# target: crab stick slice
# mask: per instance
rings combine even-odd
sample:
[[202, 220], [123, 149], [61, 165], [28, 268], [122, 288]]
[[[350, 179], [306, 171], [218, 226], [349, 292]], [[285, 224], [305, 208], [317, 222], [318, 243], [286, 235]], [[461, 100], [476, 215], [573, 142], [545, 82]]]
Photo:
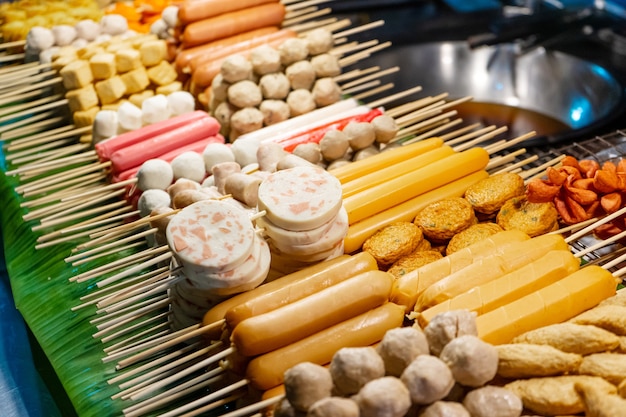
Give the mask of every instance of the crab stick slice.
[[509, 245], [531, 239], [528, 235], [518, 230], [502, 231], [442, 258], [408, 273], [396, 280], [391, 297], [391, 301], [407, 307], [407, 312], [413, 310], [418, 297], [424, 290], [437, 281], [485, 257], [501, 252]]
[[416, 196], [432, 190], [480, 170], [484, 169], [489, 161], [489, 154], [484, 148], [472, 148], [465, 151], [454, 154], [421, 168], [395, 178], [344, 199], [344, 205], [348, 213], [350, 225], [406, 201]]
[[476, 323], [479, 337], [492, 344], [501, 344], [508, 343], [515, 337], [521, 334], [541, 327], [566, 321], [579, 314], [595, 306], [603, 300], [615, 294], [618, 281], [610, 272], [596, 265], [589, 265], [552, 284], [503, 306], [477, 317]]
[[368, 346], [380, 341], [387, 331], [402, 325], [404, 317], [404, 308], [392, 303], [386, 303], [381, 306], [335, 325], [284, 347], [254, 358], [249, 362], [246, 371], [246, 377], [254, 388], [264, 391], [282, 384], [284, 372], [296, 364], [307, 361], [323, 365], [329, 363], [336, 352], [343, 347], [353, 347]]
[[501, 277], [538, 259], [546, 253], [553, 250], [570, 250], [562, 235], [554, 234], [536, 236], [531, 239], [510, 244], [499, 253], [491, 256], [484, 257], [432, 284], [418, 297], [415, 307], [415, 311], [421, 311], [454, 297], [472, 288]]
[[522, 267], [495, 280], [473, 288], [472, 289], [424, 311], [418, 315], [418, 320], [421, 326], [425, 327], [435, 315], [452, 310], [466, 310], [475, 312], [479, 315], [486, 313], [524, 296], [530, 294], [571, 274], [579, 269], [580, 261], [569, 250], [556, 250], [548, 252], [540, 258]]
[[231, 341], [239, 353], [250, 357], [265, 353], [285, 346], [331, 326], [377, 307], [387, 302], [390, 294], [393, 278], [389, 273], [382, 271], [368, 271], [336, 284], [295, 302], [264, 314], [255, 316], [243, 321], [232, 330]]

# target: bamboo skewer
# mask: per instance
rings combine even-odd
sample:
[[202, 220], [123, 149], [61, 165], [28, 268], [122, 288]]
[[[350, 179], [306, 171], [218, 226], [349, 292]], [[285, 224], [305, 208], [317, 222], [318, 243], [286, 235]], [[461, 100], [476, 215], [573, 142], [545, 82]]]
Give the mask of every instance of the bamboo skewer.
[[371, 89], [365, 92], [359, 94], [355, 94], [354, 97], [357, 100], [363, 100], [372, 96], [394, 88], [394, 84], [392, 83], [388, 83], [383, 85], [376, 88]]
[[330, 8], [318, 9], [320, 10], [313, 11], [307, 14], [297, 16], [289, 18], [286, 16], [282, 23], [283, 27], [288, 27], [299, 24], [303, 22], [323, 16], [328, 15], [332, 13], [332, 9]]

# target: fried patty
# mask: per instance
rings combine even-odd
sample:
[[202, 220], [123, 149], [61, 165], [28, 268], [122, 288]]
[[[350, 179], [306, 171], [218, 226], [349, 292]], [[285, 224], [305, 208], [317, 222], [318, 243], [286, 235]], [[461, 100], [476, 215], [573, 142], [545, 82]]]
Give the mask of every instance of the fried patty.
[[505, 202], [514, 197], [525, 195], [525, 187], [523, 178], [519, 175], [515, 173], [506, 172], [490, 176], [472, 185], [466, 190], [465, 197], [477, 212], [485, 214], [492, 214], [496, 212], [503, 206]]
[[424, 265], [442, 258], [443, 256], [438, 250], [418, 250], [397, 260], [387, 271], [397, 279], [410, 272]]
[[440, 242], [449, 240], [456, 234], [477, 222], [474, 210], [470, 203], [466, 199], [459, 197], [447, 198], [431, 204], [422, 209], [417, 215], [414, 221], [420, 228], [423, 232], [425, 237], [433, 242]]
[[558, 212], [552, 202], [542, 203], [534, 203], [528, 202], [525, 196], [511, 198], [505, 203], [497, 214], [496, 221], [504, 230], [520, 230], [532, 237], [547, 233], [558, 229]]
[[395, 222], [381, 229], [365, 241], [362, 247], [363, 251], [369, 252], [374, 257], [381, 268], [387, 268], [402, 257], [414, 252], [424, 237], [422, 232], [419, 227], [410, 222]]
[[458, 233], [451, 238], [446, 248], [446, 255], [448, 255], [486, 238], [503, 230], [498, 224], [490, 222], [473, 224], [466, 229]]

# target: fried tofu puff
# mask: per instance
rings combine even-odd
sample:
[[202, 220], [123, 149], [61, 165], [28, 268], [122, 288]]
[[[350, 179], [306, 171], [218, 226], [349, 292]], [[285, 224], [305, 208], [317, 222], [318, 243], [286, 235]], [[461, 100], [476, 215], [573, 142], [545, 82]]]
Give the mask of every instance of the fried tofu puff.
[[585, 412], [585, 406], [580, 396], [574, 387], [578, 383], [587, 383], [595, 385], [602, 392], [608, 394], [615, 394], [617, 390], [615, 386], [602, 378], [593, 376], [581, 375], [563, 375], [565, 376], [544, 377], [524, 379], [520, 379], [507, 384], [504, 387], [519, 396], [522, 400], [525, 409], [541, 415], [553, 416], [562, 415], [569, 415], [581, 413]]
[[489, 215], [496, 213], [507, 201], [514, 197], [523, 196], [525, 193], [525, 187], [523, 178], [519, 174], [507, 172], [490, 176], [472, 185], [466, 190], [465, 197], [477, 212]]
[[524, 232], [533, 237], [547, 233], [558, 229], [558, 213], [553, 203], [534, 203], [528, 202], [525, 196], [510, 198], [502, 207], [499, 211], [496, 217], [496, 223], [501, 226], [504, 230], [519, 230]]
[[410, 222], [397, 222], [389, 225], [378, 231], [364, 242], [362, 249], [372, 255], [376, 260], [380, 268], [386, 269], [399, 259], [414, 252], [424, 237], [422, 231], [414, 224]]
[[390, 273], [397, 279], [410, 272], [422, 266], [442, 258], [443, 256], [438, 250], [418, 250], [410, 254], [402, 257], [392, 264], [388, 271]]
[[622, 417], [626, 416], [626, 400], [618, 395], [614, 394], [608, 394], [604, 392], [599, 388], [592, 384], [586, 383], [575, 383], [575, 391], [581, 396], [585, 410], [585, 415], [588, 417]]
[[502, 227], [495, 223], [486, 222], [484, 223], [478, 223], [470, 226], [466, 229], [454, 235], [450, 240], [446, 248], [446, 255], [449, 255], [472, 244], [487, 238], [499, 232], [503, 231]]
[[586, 375], [599, 376], [612, 383], [617, 385], [625, 378], [626, 372], [626, 354], [614, 353], [596, 353], [584, 357], [578, 371], [581, 374]]
[[514, 338], [512, 343], [528, 343], [540, 345], [549, 345], [564, 352], [586, 355], [600, 352], [611, 351], [620, 347], [620, 338], [611, 332], [596, 326], [571, 323], [566, 322], [546, 326], [533, 330], [529, 331]]
[[419, 226], [426, 238], [432, 241], [440, 242], [449, 240], [456, 234], [472, 225], [477, 223], [475, 212], [471, 205], [465, 198], [458, 197], [447, 198], [431, 204], [422, 209], [415, 218], [414, 223]]
[[583, 359], [582, 355], [563, 352], [549, 345], [540, 345], [521, 343], [514, 344], [506, 344], [494, 346], [498, 353], [498, 375], [505, 378], [522, 378], [546, 376], [560, 375], [573, 372], [577, 370]]

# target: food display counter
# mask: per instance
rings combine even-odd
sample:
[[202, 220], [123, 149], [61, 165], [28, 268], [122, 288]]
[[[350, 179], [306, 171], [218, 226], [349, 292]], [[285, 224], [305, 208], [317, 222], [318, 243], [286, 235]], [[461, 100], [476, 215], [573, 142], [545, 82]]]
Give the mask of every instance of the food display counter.
[[[496, 210], [477, 211], [463, 196], [470, 187], [504, 172], [520, 183], [506, 200], [533, 199], [532, 204], [550, 204], [548, 222], [519, 233], [519, 249], [527, 257], [499, 258], [493, 281], [538, 260], [549, 251], [559, 252], [539, 265], [552, 269], [557, 262], [572, 285], [559, 294], [556, 277], [523, 285], [524, 276], [492, 294], [492, 306], [458, 318], [459, 334], [468, 329], [490, 367], [514, 337], [546, 325], [571, 319], [614, 295], [622, 276], [621, 241], [605, 226], [606, 235], [575, 235], [586, 226], [622, 209], [620, 184], [626, 134], [621, 130], [626, 110], [626, 49], [622, 49], [622, 6], [618, 1], [603, 8], [571, 1], [556, 9], [552, 3], [424, 1], [245, 1], [259, 13], [256, 19], [217, 0], [212, 0], [226, 11], [201, 19], [183, 12], [187, 0], [98, 5], [97, 18], [77, 30], [57, 12], [55, 31], [21, 30], [19, 10], [1, 9], [5, 24], [0, 67], [0, 187], [3, 248], [0, 294], [0, 401], [7, 416], [184, 415], [258, 415], [254, 405], [265, 399], [271, 406], [288, 391], [282, 406], [295, 407], [299, 397], [289, 390], [295, 384], [262, 368], [289, 363], [290, 354], [281, 352], [289, 328], [295, 345], [326, 331], [335, 350], [347, 343], [336, 326], [349, 324], [353, 347], [378, 345], [383, 336], [363, 328], [436, 328], [435, 314], [455, 302], [466, 307], [465, 292], [482, 291], [487, 305], [489, 278], [447, 274], [438, 288], [433, 276], [421, 280], [418, 298], [418, 268], [394, 264], [401, 256], [378, 254], [373, 236], [395, 242], [414, 232], [413, 253], [421, 241], [435, 260], [452, 258], [451, 238], [471, 225], [488, 223], [504, 234], [505, 214], [496, 222]], [[237, 322], [251, 301], [244, 298], [266, 281], [282, 305], [293, 306], [293, 317], [303, 317], [308, 306], [280, 285], [285, 277], [315, 276], [344, 263], [358, 271], [338, 283], [318, 285], [330, 295], [303, 294], [319, 306], [336, 295], [346, 305], [329, 305], [325, 324], [313, 332], [311, 323], [283, 318], [281, 334], [271, 322]], [[477, 369], [464, 380], [454, 362], [464, 354], [434, 349], [436, 336], [428, 335], [432, 359], [443, 354], [454, 374], [444, 397], [462, 403], [464, 394], [484, 386], [510, 387], [513, 393], [485, 393], [511, 399], [513, 415], [543, 414], [513, 381], [537, 376], [517, 370], [481, 378]], [[416, 215], [446, 200], [462, 200], [472, 213], [460, 228], [434, 231]], [[591, 184], [597, 171], [616, 177], [614, 188], [594, 189], [594, 203], [554, 179], [576, 166], [579, 179]], [[255, 36], [198, 53], [207, 43], [244, 35], [231, 28], [233, 21], [250, 27]], [[386, 401], [374, 392], [357, 394], [349, 407], [375, 410]], [[398, 396], [397, 403], [422, 411], [433, 401]], [[624, 383], [607, 377], [603, 393], [616, 398]], [[116, 39], [118, 25], [151, 32]], [[72, 31], [74, 46], [48, 44], [47, 34], [61, 39]], [[259, 327], [277, 334], [273, 340], [253, 341]], [[539, 312], [514, 317], [521, 301]], [[211, 217], [216, 225], [197, 230], [197, 217]], [[613, 346], [593, 353], [625, 355], [626, 348]], [[242, 44], [259, 52], [223, 53]], [[385, 389], [403, 390], [399, 375]], [[309, 361], [327, 365], [331, 358], [312, 355]], [[220, 339], [224, 319], [233, 339]], [[108, 36], [85, 35], [95, 25]], [[571, 414], [585, 415], [578, 399]], [[309, 117], [307, 129], [294, 124]], [[219, 39], [201, 40], [220, 30]], [[590, 395], [581, 381], [579, 395]], [[192, 25], [212, 17], [211, 25]], [[468, 394], [465, 408], [476, 407]], [[512, 314], [506, 323], [496, 314]], [[189, 183], [176, 189], [180, 177]], [[310, 372], [332, 372], [320, 366]]]

